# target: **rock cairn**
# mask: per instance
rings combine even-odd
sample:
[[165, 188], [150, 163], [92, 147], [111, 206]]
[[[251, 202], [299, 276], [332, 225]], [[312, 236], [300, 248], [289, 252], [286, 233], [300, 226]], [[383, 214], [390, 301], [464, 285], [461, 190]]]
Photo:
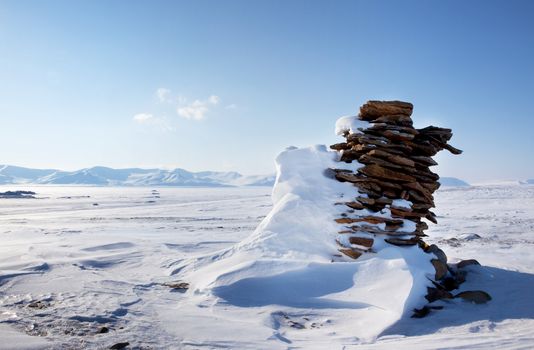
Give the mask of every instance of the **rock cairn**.
[[[454, 296], [449, 292], [458, 287], [465, 279], [461, 264], [469, 265], [468, 261], [455, 265], [448, 265], [445, 253], [434, 244], [430, 245], [424, 242], [425, 230], [429, 227], [423, 218], [433, 223], [437, 223], [436, 216], [430, 209], [435, 207], [433, 194], [440, 186], [438, 175], [429, 169], [437, 163], [431, 158], [444, 148], [454, 154], [459, 154], [463, 152], [447, 143], [452, 137], [451, 129], [430, 126], [422, 129], [414, 129], [411, 115], [414, 107], [411, 103], [396, 101], [369, 101], [360, 108], [357, 128], [342, 131], [346, 141], [330, 146], [335, 150], [340, 152], [340, 161], [348, 163], [358, 162], [354, 170], [332, 169], [334, 177], [339, 181], [353, 183], [361, 194], [355, 198], [336, 204], [345, 205], [348, 209], [335, 221], [341, 225], [337, 240], [340, 253], [355, 260], [363, 254], [373, 252], [376, 240], [380, 238], [388, 244], [401, 247], [417, 246], [435, 257], [430, 260], [435, 269], [435, 275], [426, 297], [429, 302], [456, 297], [472, 300], [490, 299], [488, 294], [478, 291]], [[430, 310], [430, 306], [415, 311], [414, 317], [424, 317]]]

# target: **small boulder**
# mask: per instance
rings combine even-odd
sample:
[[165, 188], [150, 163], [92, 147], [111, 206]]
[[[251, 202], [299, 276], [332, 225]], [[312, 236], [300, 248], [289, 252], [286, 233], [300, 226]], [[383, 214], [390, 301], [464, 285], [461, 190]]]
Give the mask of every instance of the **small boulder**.
[[175, 281], [177, 282], [166, 282], [162, 284], [162, 285], [170, 288], [176, 290], [185, 290], [189, 289], [189, 283], [180, 281]]
[[105, 326], [101, 327], [97, 332], [97, 334], [104, 334], [109, 332], [109, 328]]

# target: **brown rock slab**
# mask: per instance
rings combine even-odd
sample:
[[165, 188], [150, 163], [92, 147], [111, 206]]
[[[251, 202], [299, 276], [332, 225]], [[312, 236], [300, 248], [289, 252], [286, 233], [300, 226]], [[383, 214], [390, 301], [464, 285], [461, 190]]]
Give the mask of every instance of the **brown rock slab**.
[[439, 260], [445, 264], [447, 264], [447, 257], [443, 250], [440, 249], [437, 245], [433, 244], [425, 248], [425, 252], [434, 254], [438, 259]]
[[410, 158], [415, 162], [416, 162], [424, 166], [433, 166], [438, 164], [437, 162], [430, 157], [420, 156], [411, 156]]
[[362, 182], [366, 180], [365, 178], [360, 175], [349, 172], [336, 172], [335, 177], [338, 181], [343, 182], [349, 182], [353, 183]]
[[427, 229], [428, 229], [428, 224], [426, 222], [422, 221], [416, 224], [416, 228], [417, 230], [422, 232], [423, 231]]
[[340, 161], [348, 163], [350, 163], [354, 160], [357, 160], [361, 155], [365, 153], [366, 152], [361, 151], [357, 151], [352, 149], [346, 149], [348, 150], [344, 150], [341, 156]]
[[342, 150], [346, 150], [351, 148], [348, 143], [344, 142], [340, 143], [334, 144], [330, 146], [331, 149], [339, 151]]
[[339, 218], [335, 219], [335, 222], [339, 224], [348, 224], [352, 223], [357, 222], [356, 219], [344, 217], [345, 218]]
[[438, 259], [432, 259], [431, 262], [435, 269], [436, 270], [435, 275], [435, 280], [437, 280], [437, 281], [442, 279], [446, 276], [448, 271], [447, 264]]
[[430, 211], [428, 211], [428, 212], [425, 216], [425, 218], [432, 222], [432, 223], [436, 224], [438, 223], [434, 213]]
[[367, 155], [382, 158], [399, 165], [410, 167], [415, 167], [415, 162], [412, 160], [403, 156], [391, 153], [386, 150], [377, 149], [373, 149], [367, 153]]
[[365, 154], [359, 157], [358, 162], [365, 164], [375, 164], [395, 171], [399, 171], [403, 173], [409, 174], [413, 174], [417, 172], [416, 168], [398, 164], [389, 161], [389, 160], [373, 156], [368, 154]]
[[452, 146], [448, 144], [444, 144], [444, 148], [453, 154], [458, 155], [462, 153], [463, 153], [463, 151]]
[[408, 116], [399, 114], [397, 115], [385, 115], [377, 118], [372, 121], [375, 123], [383, 123], [399, 125], [406, 126], [410, 126], [414, 125], [412, 119]]
[[394, 130], [385, 130], [382, 134], [389, 139], [395, 141], [408, 141], [413, 140], [415, 136], [413, 134], [401, 132]]
[[392, 199], [384, 197], [380, 197], [380, 198], [375, 199], [375, 203], [380, 204], [385, 204], [383, 205], [392, 204]]
[[396, 238], [386, 238], [385, 241], [390, 244], [398, 246], [413, 246], [417, 244], [418, 244], [419, 239], [417, 238], [406, 239]]
[[410, 154], [413, 150], [411, 146], [405, 143], [392, 143], [388, 138], [374, 135], [364, 134], [350, 134], [347, 138], [348, 143], [360, 144], [366, 146], [372, 145], [376, 147], [376, 148], [387, 149], [387, 151], [391, 153], [395, 153], [399, 155]]
[[477, 291], [467, 291], [461, 292], [455, 295], [454, 298], [460, 298], [467, 301], [477, 304], [482, 304], [492, 300], [491, 296], [487, 293], [483, 291], [475, 290]]
[[418, 308], [413, 309], [413, 313], [411, 317], [412, 318], [423, 318], [430, 314], [431, 310], [439, 310], [443, 309], [443, 306], [434, 306], [426, 305], [419, 309], [416, 309]]
[[409, 189], [415, 191], [422, 196], [429, 202], [433, 202], [433, 196], [431, 192], [426, 188], [422, 186], [419, 182], [413, 182], [411, 183], [405, 183], [404, 186]]
[[410, 126], [404, 126], [396, 124], [380, 123], [379, 124], [375, 119], [372, 126], [363, 131], [368, 132], [371, 134], [375, 134], [379, 136], [383, 136], [382, 133], [387, 130], [397, 131], [400, 132], [415, 135], [419, 134], [418, 130]]
[[413, 109], [413, 105], [411, 103], [399, 101], [369, 101], [360, 108], [360, 112], [359, 117], [363, 120], [374, 120], [379, 117], [389, 115], [403, 115], [409, 117], [412, 113]]
[[394, 230], [388, 231], [390, 230], [383, 230], [376, 226], [372, 226], [363, 224], [359, 225], [354, 225], [349, 227], [355, 232], [363, 232], [373, 234], [378, 234], [392, 236], [399, 236], [414, 235], [413, 233], [399, 232]]
[[436, 206], [434, 204], [426, 203], [415, 203], [412, 205], [412, 209], [417, 210], [415, 211], [420, 211], [427, 210]]
[[401, 173], [401, 172], [391, 170], [375, 164], [369, 164], [357, 170], [361, 173], [370, 177], [376, 177], [382, 179], [403, 182], [414, 182], [417, 180], [413, 176]]
[[351, 237], [349, 237], [349, 243], [365, 247], [370, 248], [371, 248], [374, 242], [375, 241], [371, 238], [369, 238], [353, 236]]
[[425, 217], [426, 214], [424, 213], [415, 212], [407, 209], [393, 206], [391, 206], [390, 209], [391, 212], [393, 217], [408, 218], [420, 218]]
[[424, 142], [419, 142], [415, 139], [411, 141], [405, 141], [403, 145], [407, 146], [411, 148], [415, 155], [425, 156], [430, 157], [435, 155], [440, 149], [436, 147], [429, 142], [428, 141]]
[[353, 249], [347, 248], [345, 249], [339, 249], [339, 252], [353, 259], [356, 259], [362, 255], [362, 252]]
[[432, 193], [436, 191], [441, 185], [438, 181], [435, 181], [431, 182], [419, 182], [420, 185], [425, 188]]
[[364, 197], [357, 197], [356, 200], [361, 203], [363, 204], [374, 205], [376, 203], [375, 200], [375, 199]]
[[351, 230], [342, 230], [337, 233], [339, 234], [351, 234], [354, 232]]
[[353, 209], [360, 210], [364, 209], [364, 206], [359, 202], [346, 202], [345, 205]]
[[480, 265], [480, 264], [477, 260], [473, 259], [466, 259], [468, 260], [464, 260], [460, 261], [457, 265], [457, 268], [461, 269], [466, 267], [469, 266], [476, 265]]
[[375, 224], [388, 223], [394, 225], [401, 225], [403, 224], [403, 220], [398, 219], [394, 219], [381, 217], [368, 215], [369, 216], [364, 216], [353, 219], [352, 223], [357, 222], [366, 222], [371, 224]]
[[445, 290], [437, 288], [431, 287], [427, 287], [427, 294], [425, 297], [430, 303], [437, 300], [446, 299], [452, 299], [453, 295], [449, 292]]

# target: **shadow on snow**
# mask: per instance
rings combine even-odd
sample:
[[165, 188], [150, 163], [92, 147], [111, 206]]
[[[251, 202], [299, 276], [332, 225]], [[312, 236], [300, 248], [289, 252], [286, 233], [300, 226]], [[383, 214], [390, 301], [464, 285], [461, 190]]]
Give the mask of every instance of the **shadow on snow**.
[[479, 321], [499, 322], [509, 319], [534, 319], [534, 299], [532, 295], [534, 287], [534, 274], [525, 273], [507, 270], [494, 267], [483, 267], [475, 266], [470, 268], [467, 278], [467, 282], [462, 286], [461, 290], [484, 290], [492, 296], [492, 300], [486, 304], [476, 305], [456, 299], [449, 301], [441, 301], [439, 305], [444, 305], [444, 309], [433, 313], [423, 319], [410, 319], [410, 313], [383, 332], [380, 336], [397, 334], [412, 336], [431, 334], [445, 327], [459, 326]]
[[304, 268], [271, 276], [245, 278], [226, 286], [221, 286], [214, 289], [214, 294], [230, 304], [241, 307], [256, 307], [270, 305], [278, 305], [299, 308], [312, 308], [321, 309], [325, 308], [340, 309], [346, 308], [351, 309], [369, 307], [367, 303], [334, 300], [320, 297], [334, 293], [338, 293], [353, 287], [353, 276], [357, 269], [354, 265], [348, 264], [344, 266], [335, 264], [312, 264]]

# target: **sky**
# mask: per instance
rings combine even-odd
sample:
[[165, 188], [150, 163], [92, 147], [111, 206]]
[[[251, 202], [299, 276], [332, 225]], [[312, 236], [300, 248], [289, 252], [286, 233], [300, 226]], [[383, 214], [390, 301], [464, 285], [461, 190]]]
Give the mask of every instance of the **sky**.
[[93, 166], [183, 168], [190, 170], [234, 170], [247, 174], [274, 173], [274, 157], [288, 146], [304, 146], [342, 142], [334, 133], [335, 120], [342, 115], [356, 115], [360, 105], [371, 99], [395, 99], [413, 102], [416, 127], [434, 125], [453, 128], [452, 145], [465, 151], [461, 156], [439, 153], [437, 172], [443, 176], [455, 176], [471, 182], [534, 178], [534, 2], [530, 1], [277, 1], [195, 0], [188, 1], [82, 0], [0, 0], [0, 164], [72, 170]]

